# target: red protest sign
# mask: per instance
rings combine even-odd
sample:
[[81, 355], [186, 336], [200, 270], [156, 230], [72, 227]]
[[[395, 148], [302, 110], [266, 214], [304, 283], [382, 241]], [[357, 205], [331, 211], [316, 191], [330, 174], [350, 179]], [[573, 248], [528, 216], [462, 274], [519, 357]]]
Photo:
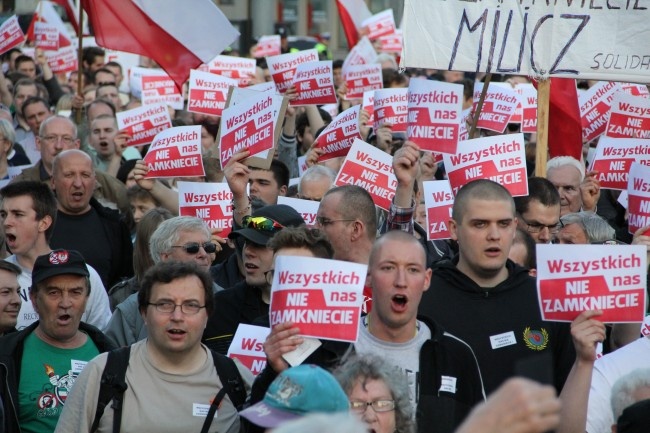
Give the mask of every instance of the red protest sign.
[[427, 232], [427, 240], [448, 239], [451, 237], [448, 226], [451, 215], [454, 199], [450, 184], [448, 180], [441, 180], [439, 181], [427, 181], [423, 182], [423, 186], [426, 210]]
[[645, 246], [589, 245], [545, 245], [537, 244], [537, 290], [543, 320], [568, 322], [574, 320], [582, 311], [599, 309], [604, 311], [598, 320], [609, 323], [642, 322], [645, 313], [646, 273], [646, 255]]
[[220, 229], [219, 236], [224, 238], [232, 231], [232, 193], [226, 183], [179, 182], [177, 182], [179, 201], [179, 215], [184, 216], [191, 216], [203, 219], [210, 229]]
[[251, 80], [251, 75], [256, 75], [256, 64], [255, 59], [251, 59], [233, 56], [219, 55], [207, 64], [207, 68], [208, 72], [237, 80], [240, 87], [248, 86]]
[[[501, 133], [504, 131], [511, 118], [514, 114], [520, 99], [519, 96], [509, 84], [503, 86], [496, 83], [491, 83], [488, 88], [482, 109], [477, 123], [477, 127]], [[477, 82], [474, 86], [474, 103], [473, 112], [476, 112], [478, 103], [483, 87], [482, 83]]]
[[338, 186], [349, 184], [359, 186], [366, 190], [372, 197], [375, 205], [385, 210], [389, 209], [396, 190], [397, 180], [393, 172], [392, 163], [392, 157], [388, 154], [377, 148], [356, 138], [336, 178], [335, 183]]
[[524, 133], [537, 133], [537, 91], [532, 84], [518, 84], [515, 89], [520, 94], [520, 98], [522, 111], [521, 127], [520, 131]]
[[0, 54], [4, 53], [9, 50], [23, 43], [25, 39], [25, 36], [18, 22], [17, 16], [14, 15], [10, 18], [0, 25]]
[[281, 40], [280, 35], [266, 35], [260, 37], [257, 43], [254, 48], [253, 53], [253, 58], [260, 58], [280, 55], [281, 51]]
[[464, 185], [473, 179], [489, 179], [501, 184], [514, 196], [523, 196], [528, 194], [528, 188], [523, 133], [498, 136], [487, 137], [459, 142], [456, 155], [443, 154], [443, 159], [454, 194]]
[[194, 70], [190, 70], [190, 75], [188, 93], [188, 111], [193, 112], [217, 116], [221, 116], [222, 112], [225, 107], [229, 88], [237, 85], [237, 81], [232, 79], [211, 73]]
[[290, 321], [300, 328], [301, 335], [311, 337], [343, 341], [356, 342], [361, 309], [363, 285], [366, 277], [367, 265], [311, 257], [277, 256], [275, 260], [275, 268], [270, 307], [270, 326]]
[[34, 25], [35, 46], [45, 51], [49, 50], [56, 51], [59, 49], [59, 32], [56, 26], [40, 21], [37, 21]]
[[628, 219], [628, 224], [630, 233], [634, 233], [641, 228], [650, 225], [650, 167], [636, 162], [631, 164], [628, 180], [627, 190], [628, 196], [628, 205], [627, 209], [629, 214]]
[[366, 36], [364, 36], [357, 43], [348, 54], [345, 59], [342, 68], [342, 73], [345, 74], [350, 66], [374, 63], [377, 58], [377, 54], [372, 44]]
[[627, 189], [628, 180], [628, 176], [631, 166], [634, 161], [640, 162], [645, 161], [646, 165], [650, 165], [650, 140], [642, 139], [620, 138], [611, 138], [603, 135], [599, 140], [590, 170], [598, 171], [597, 179], [599, 180], [602, 188], [615, 189], [622, 190]]
[[151, 105], [163, 103], [170, 106], [175, 109], [183, 109], [184, 105], [183, 100], [183, 96], [179, 93], [173, 80], [166, 74], [162, 73], [149, 74], [147, 73], [142, 75], [141, 79], [142, 87], [142, 105]]
[[407, 138], [419, 145], [422, 150], [455, 154], [458, 143], [463, 95], [463, 85], [427, 80], [416, 80], [410, 80], [408, 91], [408, 113]]
[[388, 9], [365, 19], [362, 23], [362, 27], [365, 34], [370, 40], [374, 40], [384, 36], [394, 34], [396, 29], [394, 17], [392, 9]]
[[400, 55], [402, 48], [403, 40], [402, 31], [397, 29], [396, 28], [395, 33], [379, 37], [376, 42], [379, 44], [379, 52], [383, 53], [396, 54]]
[[239, 324], [227, 353], [228, 357], [237, 359], [249, 369], [255, 375], [259, 375], [266, 365], [266, 355], [263, 349], [263, 344], [270, 331], [269, 328], [244, 324]]
[[389, 89], [381, 89], [375, 91], [374, 100], [374, 129], [376, 130], [381, 127], [384, 123], [388, 123], [392, 124], [392, 132], [406, 132], [408, 120], [407, 116], [408, 108], [408, 88], [391, 88]]
[[383, 82], [381, 64], [376, 64], [350, 66], [346, 71], [344, 78], [346, 82], [347, 90], [345, 99], [350, 100], [363, 98], [365, 92], [369, 92], [383, 88]]
[[362, 109], [366, 111], [369, 115], [368, 124], [374, 124], [374, 90], [372, 91], [368, 91], [363, 93], [362, 104]]
[[315, 139], [314, 146], [323, 149], [324, 153], [317, 161], [320, 162], [338, 157], [345, 156], [348, 152], [355, 139], [361, 138], [359, 126], [359, 119], [360, 105], [355, 105], [341, 113], [328, 124], [318, 137]]
[[156, 135], [143, 160], [149, 169], [146, 178], [171, 177], [197, 177], [205, 175], [201, 153], [201, 125], [195, 125], [169, 128]]
[[151, 143], [154, 136], [160, 132], [172, 127], [169, 112], [165, 105], [159, 104], [160, 105], [143, 106], [130, 110], [122, 112], [117, 112], [116, 117], [119, 130], [124, 130], [131, 138], [127, 143], [128, 146], [132, 146]]
[[296, 67], [293, 83], [296, 89], [296, 98], [290, 102], [294, 106], [307, 105], [319, 105], [333, 103], [337, 102], [334, 85], [332, 66], [332, 61], [319, 61], [300, 64]]
[[579, 104], [584, 141], [590, 141], [605, 133], [607, 122], [609, 118], [609, 111], [615, 93], [621, 89], [620, 84], [612, 82], [598, 82], [583, 93], [579, 94]]
[[299, 64], [319, 61], [318, 52], [314, 49], [311, 49], [293, 53], [284, 54], [267, 58], [267, 65], [279, 93], [284, 94], [293, 82], [296, 68]]
[[60, 73], [74, 71], [78, 70], [77, 63], [77, 52], [73, 46], [68, 46], [61, 48], [57, 51], [45, 51], [44, 53], [47, 59], [48, 64], [53, 73]]
[[642, 96], [634, 96], [623, 92], [615, 92], [612, 102], [609, 117], [605, 134], [606, 136], [616, 138], [650, 138], [650, 99]]

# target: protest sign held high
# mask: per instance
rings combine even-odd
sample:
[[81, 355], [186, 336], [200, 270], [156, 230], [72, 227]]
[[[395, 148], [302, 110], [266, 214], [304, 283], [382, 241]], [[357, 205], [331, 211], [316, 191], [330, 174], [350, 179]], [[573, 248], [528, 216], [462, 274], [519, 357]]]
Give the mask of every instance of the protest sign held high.
[[346, 155], [355, 139], [360, 139], [359, 118], [360, 106], [356, 105], [348, 109], [341, 113], [329, 123], [316, 139], [314, 145], [324, 150], [323, 155], [319, 158], [319, 162]]
[[143, 160], [149, 169], [145, 178], [170, 177], [196, 177], [205, 175], [201, 153], [201, 125], [194, 125], [169, 128], [156, 135]]
[[237, 85], [239, 81], [212, 73], [195, 70], [190, 70], [190, 76], [188, 94], [188, 104], [187, 111], [217, 116], [221, 116], [226, 102], [229, 88]]
[[627, 189], [628, 181], [628, 176], [632, 163], [636, 161], [650, 166], [650, 140], [646, 139], [622, 138], [611, 138], [603, 135], [599, 140], [591, 167], [590, 169], [598, 172], [597, 178], [602, 188], [615, 189], [622, 190]]
[[151, 143], [155, 135], [171, 127], [171, 120], [168, 109], [165, 105], [159, 104], [160, 105], [143, 106], [130, 110], [119, 112], [116, 115], [119, 130], [123, 130], [131, 137], [127, 143], [128, 146], [132, 146]]
[[427, 181], [423, 182], [424, 195], [426, 208], [427, 236], [427, 240], [446, 239], [451, 238], [448, 223], [451, 218], [451, 214], [454, 198], [449, 180], [441, 180], [439, 181]]
[[650, 225], [650, 167], [636, 162], [632, 162], [628, 178], [628, 184], [627, 188], [628, 198], [628, 204], [627, 209], [629, 213], [628, 222], [630, 233], [634, 233], [640, 228]]
[[196, 217], [204, 220], [210, 229], [220, 229], [219, 236], [225, 239], [231, 231], [233, 219], [232, 203], [233, 195], [226, 183], [217, 183], [185, 182], [179, 181], [177, 184], [179, 200], [179, 215]]

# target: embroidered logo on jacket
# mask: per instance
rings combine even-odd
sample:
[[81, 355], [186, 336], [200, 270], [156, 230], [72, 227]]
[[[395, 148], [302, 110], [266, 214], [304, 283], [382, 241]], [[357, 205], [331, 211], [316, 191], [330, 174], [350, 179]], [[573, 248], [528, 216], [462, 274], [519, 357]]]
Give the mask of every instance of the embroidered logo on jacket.
[[549, 338], [548, 333], [543, 327], [539, 330], [531, 330], [530, 327], [526, 327], [523, 333], [524, 341], [527, 347], [532, 350], [539, 351], [543, 350], [547, 347]]

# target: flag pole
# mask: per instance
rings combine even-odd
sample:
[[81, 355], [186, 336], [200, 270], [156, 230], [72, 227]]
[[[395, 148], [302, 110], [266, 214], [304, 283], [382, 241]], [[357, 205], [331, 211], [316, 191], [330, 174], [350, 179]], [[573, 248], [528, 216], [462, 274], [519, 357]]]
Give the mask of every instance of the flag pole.
[[537, 133], [536, 152], [535, 177], [546, 177], [546, 166], [548, 154], [548, 130], [549, 112], [550, 90], [551, 81], [549, 77], [538, 82], [537, 89], [538, 93], [537, 102]]
[[[82, 70], [83, 52], [83, 45], [82, 41], [83, 33], [83, 8], [80, 2], [79, 7], [78, 28], [77, 32], [78, 42], [78, 58], [77, 81], [77, 94], [81, 96], [82, 94], [83, 74]], [[77, 125], [80, 125], [82, 121], [82, 114], [83, 110], [81, 109], [76, 111], [75, 121]]]
[[480, 115], [492, 76], [492, 72], [488, 72], [485, 77], [485, 79], [483, 83], [483, 87], [481, 93], [477, 106], [469, 136], [470, 139], [478, 138], [476, 136], [477, 130], [477, 126]]

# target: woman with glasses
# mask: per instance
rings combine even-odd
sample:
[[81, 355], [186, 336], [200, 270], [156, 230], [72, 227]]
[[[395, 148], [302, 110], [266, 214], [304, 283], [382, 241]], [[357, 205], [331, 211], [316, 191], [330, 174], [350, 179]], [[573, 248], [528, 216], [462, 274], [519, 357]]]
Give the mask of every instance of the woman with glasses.
[[413, 417], [408, 395], [408, 388], [406, 376], [393, 366], [388, 364], [380, 358], [372, 355], [352, 356], [334, 372], [337, 379], [348, 396], [350, 403], [350, 410], [366, 423], [369, 431], [376, 433], [412, 433], [414, 429]]

